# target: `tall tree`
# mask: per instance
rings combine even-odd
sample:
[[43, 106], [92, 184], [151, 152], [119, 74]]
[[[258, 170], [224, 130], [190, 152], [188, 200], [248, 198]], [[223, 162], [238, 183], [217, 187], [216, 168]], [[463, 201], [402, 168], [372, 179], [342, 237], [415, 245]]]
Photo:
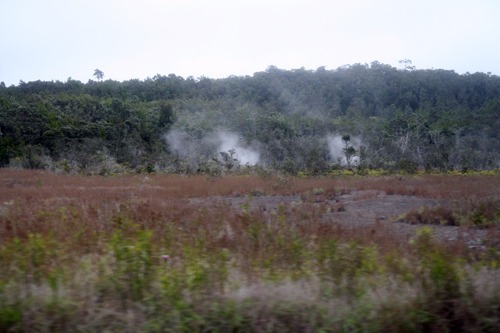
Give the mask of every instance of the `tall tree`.
[[99, 80], [102, 80], [104, 76], [104, 74], [101, 70], [97, 69], [96, 68], [93, 75]]

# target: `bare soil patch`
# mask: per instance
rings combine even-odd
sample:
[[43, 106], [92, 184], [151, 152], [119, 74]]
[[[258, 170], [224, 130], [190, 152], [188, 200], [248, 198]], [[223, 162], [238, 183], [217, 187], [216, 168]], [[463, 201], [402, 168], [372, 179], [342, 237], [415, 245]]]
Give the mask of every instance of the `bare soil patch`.
[[[500, 195], [500, 177], [472, 176], [437, 176], [350, 178], [311, 178], [239, 176], [210, 179], [202, 176], [188, 177], [168, 175], [127, 175], [115, 177], [89, 177], [58, 175], [37, 171], [24, 171], [4, 169], [0, 171], [0, 217], [6, 218], [15, 211], [15, 220], [26, 220], [26, 225], [33, 229], [25, 232], [36, 231], [41, 225], [30, 221], [40, 219], [40, 215], [66, 209], [81, 210], [82, 223], [111, 219], [120, 211], [120, 207], [136, 203], [144, 204], [144, 213], [136, 212], [138, 220], [151, 219], [144, 215], [161, 215], [160, 219], [167, 220], [174, 218], [193, 219], [193, 213], [204, 209], [207, 214], [218, 214], [222, 211], [235, 215], [251, 212], [265, 219], [273, 214], [284, 214], [295, 223], [305, 223], [312, 221], [329, 224], [354, 232], [393, 234], [403, 242], [411, 238], [422, 225], [402, 222], [402, 216], [411, 211], [443, 205], [457, 207], [464, 203], [489, 201], [498, 202]], [[478, 229], [454, 226], [428, 225], [436, 239], [443, 242], [465, 241], [470, 248], [480, 246], [485, 238], [498, 242], [499, 228]]]
[[[194, 209], [201, 207], [207, 208], [225, 206], [230, 209], [242, 212], [248, 211], [259, 212], [264, 215], [275, 214], [281, 209], [290, 212], [300, 214], [301, 211], [308, 211], [315, 208], [323, 222], [336, 225], [340, 228], [363, 232], [367, 231], [396, 234], [403, 241], [409, 241], [423, 225], [413, 224], [404, 222], [404, 215], [409, 212], [420, 209], [436, 207], [449, 204], [450, 199], [438, 198], [430, 198], [414, 195], [388, 194], [384, 191], [372, 190], [355, 190], [329, 197], [321, 194], [293, 195], [223, 196], [217, 196], [188, 199]], [[499, 231], [495, 228], [484, 229], [442, 225], [427, 225], [432, 231], [434, 238], [441, 242], [451, 243], [456, 241], [465, 242], [471, 248], [480, 247], [485, 238], [494, 238], [498, 239]]]

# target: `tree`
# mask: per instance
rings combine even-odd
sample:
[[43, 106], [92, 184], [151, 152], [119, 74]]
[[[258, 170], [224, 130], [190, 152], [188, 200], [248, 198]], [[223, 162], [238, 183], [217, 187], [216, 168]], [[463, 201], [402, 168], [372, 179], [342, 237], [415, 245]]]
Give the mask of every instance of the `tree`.
[[415, 66], [412, 65], [412, 61], [410, 59], [404, 58], [406, 59], [399, 60], [399, 62], [401, 65], [403, 69], [403, 70], [407, 71], [411, 71], [415, 69]]
[[96, 79], [100, 81], [101, 80], [103, 79], [104, 75], [104, 74], [101, 70], [97, 69], [96, 68], [93, 75], [97, 78]]
[[160, 101], [159, 116], [158, 125], [160, 129], [164, 129], [168, 126], [173, 124], [176, 120], [176, 116], [171, 105], [166, 103], [162, 101], [161, 103]]
[[344, 144], [344, 148], [342, 150], [345, 156], [348, 169], [352, 167], [354, 157], [358, 154], [355, 148], [355, 147], [350, 144], [351, 139], [349, 134], [348, 136], [348, 134], [342, 136], [342, 140]]
[[236, 153], [236, 149], [231, 149], [227, 152], [221, 151], [219, 153], [221, 157], [221, 164], [229, 171], [238, 164], [238, 160], [239, 159], [235, 158]]

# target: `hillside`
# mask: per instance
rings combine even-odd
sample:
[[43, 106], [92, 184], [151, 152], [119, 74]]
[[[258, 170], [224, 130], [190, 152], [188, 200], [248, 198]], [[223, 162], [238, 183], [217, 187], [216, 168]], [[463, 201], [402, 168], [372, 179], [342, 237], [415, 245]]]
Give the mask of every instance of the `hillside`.
[[213, 173], [235, 170], [247, 164], [293, 173], [302, 172], [320, 174], [336, 168], [381, 168], [411, 171], [417, 168], [444, 170], [492, 169], [500, 166], [500, 76], [481, 73], [459, 75], [453, 71], [400, 69], [373, 61], [370, 65], [357, 64], [332, 70], [321, 68], [314, 70], [282, 70], [273, 66], [251, 76], [216, 79], [158, 75], [145, 80], [131, 80], [120, 82], [111, 80], [82, 82], [69, 79], [65, 82], [30, 82], [8, 87], [0, 85], [0, 165], [58, 171], [108, 174], [122, 170]]

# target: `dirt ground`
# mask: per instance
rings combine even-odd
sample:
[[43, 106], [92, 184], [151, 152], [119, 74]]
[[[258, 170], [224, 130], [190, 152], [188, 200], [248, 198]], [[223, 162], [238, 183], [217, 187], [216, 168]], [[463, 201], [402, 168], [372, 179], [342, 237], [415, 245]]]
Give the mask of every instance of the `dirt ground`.
[[[232, 209], [239, 210], [259, 211], [263, 214], [275, 214], [280, 207], [292, 212], [299, 212], [304, 205], [312, 205], [317, 207], [322, 219], [325, 223], [331, 223], [345, 229], [356, 230], [377, 230], [395, 233], [404, 241], [410, 240], [423, 225], [411, 224], [404, 221], [404, 214], [413, 210], [436, 207], [446, 202], [444, 200], [432, 199], [418, 196], [408, 195], [387, 194], [383, 191], [371, 190], [359, 190], [330, 197], [319, 195], [312, 195], [308, 197], [301, 195], [260, 195], [248, 197], [232, 196], [189, 199], [190, 203], [197, 207], [212, 207], [216, 205], [226, 205]], [[439, 225], [427, 225], [432, 231], [433, 238], [441, 242], [465, 241], [470, 248], [481, 248], [485, 237], [498, 237], [498, 230], [491, 230]]]
[[[332, 224], [351, 232], [381, 232], [393, 234], [402, 241], [410, 240], [423, 225], [404, 222], [404, 214], [423, 208], [449, 207], [453, 210], [468, 202], [499, 202], [500, 177], [458, 176], [382, 177], [362, 178], [330, 178], [292, 179], [292, 184], [283, 183], [282, 179], [255, 177], [227, 177], [211, 181], [204, 177], [158, 176], [87, 177], [55, 175], [38, 171], [26, 171], [3, 169], [0, 173], [0, 216], [6, 216], [16, 201], [25, 206], [19, 214], [28, 221], [48, 207], [54, 209], [72, 204], [85, 211], [87, 205], [103, 205], [103, 211], [111, 211], [124, 202], [147, 201], [153, 204], [149, 210], [175, 209], [181, 208], [191, 210], [206, 209], [208, 214], [221, 205], [235, 214], [243, 214], [250, 211], [261, 215], [265, 221], [266, 215], [287, 213], [286, 218], [292, 222], [305, 223], [311, 221]], [[471, 248], [481, 248], [487, 239], [490, 245], [492, 241], [500, 247], [500, 227], [485, 229], [438, 225], [427, 225], [433, 232], [434, 238], [445, 243], [464, 242]], [[275, 189], [275, 184], [286, 187]]]

